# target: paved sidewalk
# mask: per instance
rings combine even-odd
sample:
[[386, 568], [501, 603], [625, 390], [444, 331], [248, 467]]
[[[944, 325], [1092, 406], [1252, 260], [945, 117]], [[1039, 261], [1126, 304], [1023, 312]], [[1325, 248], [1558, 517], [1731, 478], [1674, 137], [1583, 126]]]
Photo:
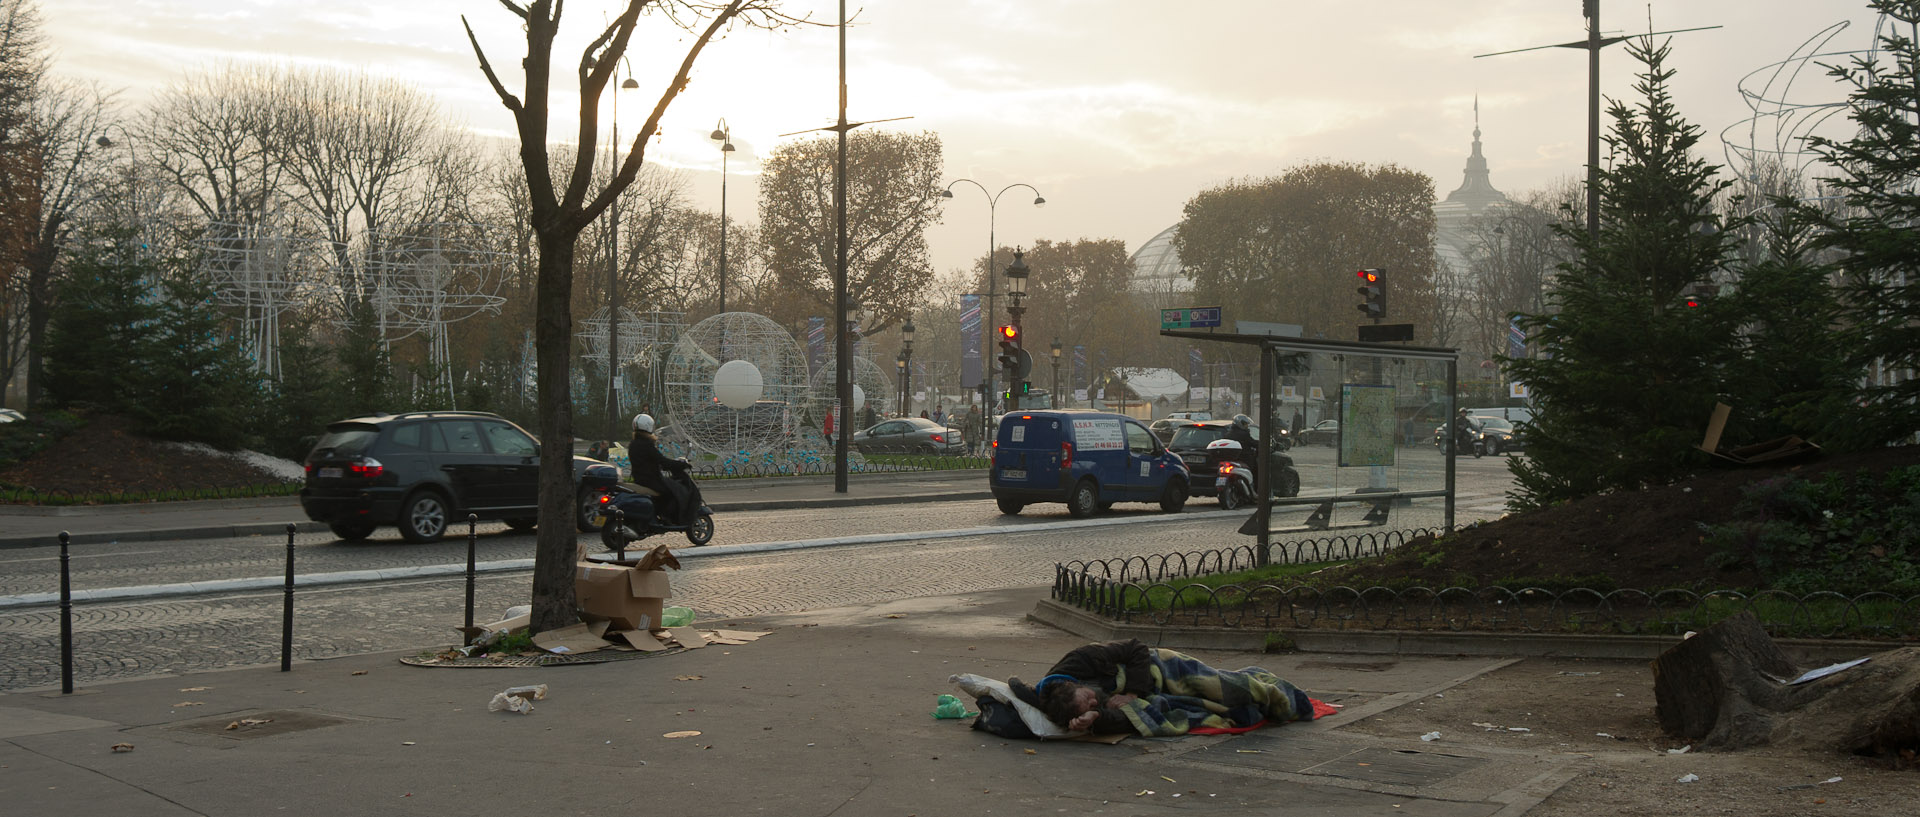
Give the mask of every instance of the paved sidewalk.
[[[68, 531], [75, 543], [224, 537], [283, 533], [290, 522], [301, 532], [325, 531], [327, 526], [307, 520], [296, 497], [286, 497], [115, 505], [47, 507], [0, 505], [0, 548], [56, 545], [59, 532]], [[835, 493], [832, 475], [700, 481], [701, 494], [717, 512], [744, 511], [991, 498], [984, 470], [850, 474], [846, 494]]]
[[[1526, 755], [1469, 758], [1421, 753], [1418, 737], [1383, 738], [1347, 733], [1339, 727], [1434, 694], [1508, 662], [1489, 659], [1401, 658], [1388, 667], [1342, 664], [1322, 656], [1193, 651], [1217, 666], [1263, 665], [1344, 710], [1339, 716], [1232, 737], [1132, 738], [1118, 745], [1002, 740], [929, 715], [954, 672], [1034, 679], [1081, 638], [1025, 620], [1046, 588], [1025, 588], [727, 622], [730, 628], [771, 632], [757, 641], [592, 665], [540, 668], [418, 669], [389, 653], [298, 663], [289, 674], [267, 667], [114, 683], [63, 696], [56, 691], [0, 694], [0, 799], [11, 813], [45, 815], [437, 814], [910, 815], [1167, 814], [1200, 808], [1211, 814], [1518, 815], [1573, 776], [1567, 759]], [[544, 683], [550, 691], [529, 715], [486, 711], [491, 696], [508, 686]], [[223, 727], [246, 718], [271, 720], [239, 731]], [[1392, 765], [1413, 756], [1447, 768]], [[1378, 762], [1333, 763], [1357, 751]], [[1297, 771], [1326, 760], [1331, 772]]]

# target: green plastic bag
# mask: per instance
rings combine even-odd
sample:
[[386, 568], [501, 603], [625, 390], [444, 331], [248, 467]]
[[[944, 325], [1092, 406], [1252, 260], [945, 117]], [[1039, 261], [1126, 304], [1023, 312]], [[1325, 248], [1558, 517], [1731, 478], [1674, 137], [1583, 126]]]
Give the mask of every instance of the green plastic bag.
[[667, 628], [688, 626], [694, 622], [694, 613], [690, 608], [677, 606], [663, 608], [660, 627]]
[[932, 717], [940, 719], [958, 719], [976, 715], [979, 713], [967, 710], [964, 702], [957, 697], [950, 694], [939, 695], [936, 708], [932, 711]]

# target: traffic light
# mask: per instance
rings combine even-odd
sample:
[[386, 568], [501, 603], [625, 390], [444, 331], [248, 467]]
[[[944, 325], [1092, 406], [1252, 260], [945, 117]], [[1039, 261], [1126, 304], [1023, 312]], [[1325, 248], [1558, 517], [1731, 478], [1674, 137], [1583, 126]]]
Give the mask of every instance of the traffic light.
[[1361, 283], [1356, 291], [1364, 297], [1364, 302], [1356, 307], [1368, 317], [1378, 320], [1386, 317], [1385, 269], [1364, 269], [1355, 272]]
[[1012, 373], [1018, 366], [1018, 353], [1020, 349], [1020, 330], [1012, 325], [1003, 325], [997, 328], [999, 338], [998, 342], [1000, 353], [997, 359], [1003, 372]]

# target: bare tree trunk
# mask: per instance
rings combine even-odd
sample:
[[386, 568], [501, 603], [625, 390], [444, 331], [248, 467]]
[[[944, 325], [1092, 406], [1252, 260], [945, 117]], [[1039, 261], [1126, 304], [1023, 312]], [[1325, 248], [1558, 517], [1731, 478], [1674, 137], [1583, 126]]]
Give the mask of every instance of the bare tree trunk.
[[570, 363], [572, 270], [576, 233], [550, 223], [538, 224], [540, 253], [535, 326], [540, 428], [539, 515], [543, 523], [538, 526], [531, 621], [537, 630], [557, 629], [577, 621], [573, 576], [577, 538], [572, 521], [576, 513], [572, 469], [572, 409]]

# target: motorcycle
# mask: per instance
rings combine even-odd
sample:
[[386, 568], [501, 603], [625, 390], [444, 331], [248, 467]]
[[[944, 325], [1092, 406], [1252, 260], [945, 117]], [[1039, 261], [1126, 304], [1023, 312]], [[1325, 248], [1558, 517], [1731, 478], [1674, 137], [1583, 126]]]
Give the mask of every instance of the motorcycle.
[[1487, 454], [1487, 446], [1485, 435], [1478, 430], [1470, 427], [1457, 427], [1455, 434], [1455, 450], [1459, 453], [1466, 453], [1470, 451], [1475, 458], [1480, 458]]
[[[1220, 438], [1207, 446], [1209, 460], [1216, 472], [1215, 487], [1220, 506], [1223, 510], [1232, 510], [1243, 505], [1253, 504], [1257, 495], [1255, 473], [1248, 464], [1251, 460], [1244, 448], [1238, 441]], [[1289, 455], [1274, 452], [1270, 455], [1271, 465], [1276, 468], [1269, 487], [1274, 495], [1284, 497], [1298, 496], [1300, 488], [1300, 478]]]
[[678, 519], [663, 519], [657, 511], [653, 492], [624, 484], [617, 484], [598, 497], [599, 511], [597, 521], [601, 528], [601, 540], [606, 549], [614, 551], [626, 549], [629, 543], [657, 535], [676, 532], [684, 533], [691, 544], [697, 546], [707, 544], [714, 534], [713, 511], [704, 502], [698, 487], [690, 476], [690, 467], [683, 461], [670, 464], [665, 475], [685, 489], [685, 507], [679, 510]]

